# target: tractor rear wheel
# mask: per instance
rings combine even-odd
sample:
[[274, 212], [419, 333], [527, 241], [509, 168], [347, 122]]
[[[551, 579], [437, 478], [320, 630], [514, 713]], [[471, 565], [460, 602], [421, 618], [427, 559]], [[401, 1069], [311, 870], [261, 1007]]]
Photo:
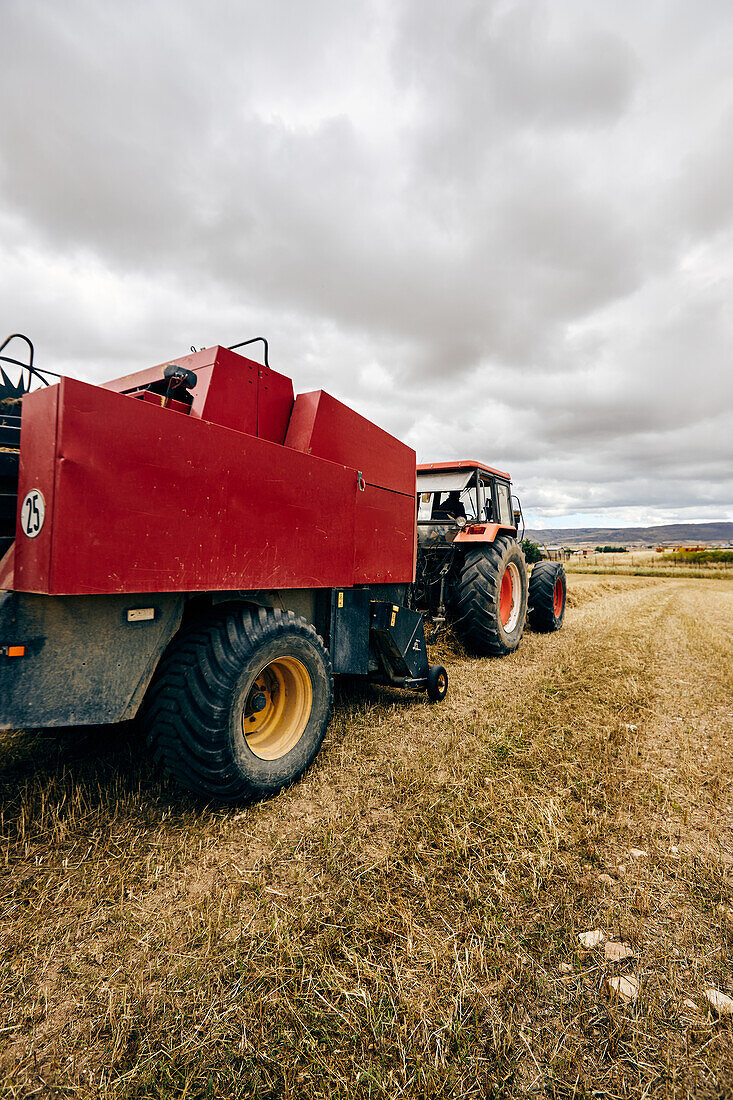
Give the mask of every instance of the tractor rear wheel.
[[501, 535], [492, 544], [468, 551], [452, 593], [451, 608], [454, 627], [468, 647], [479, 656], [503, 656], [515, 650], [521, 640], [525, 623], [527, 604], [527, 571], [522, 551], [514, 538]]
[[171, 647], [162, 660], [147, 696], [144, 719], [154, 759], [178, 784], [204, 797], [234, 803], [256, 792], [278, 790], [302, 774], [318, 753], [329, 721], [333, 697], [333, 682], [330, 658], [313, 626], [290, 612], [262, 608], [254, 612], [237, 607], [192, 625]]
[[542, 561], [534, 566], [529, 579], [528, 614], [530, 625], [537, 632], [551, 632], [559, 630], [563, 623], [566, 601], [566, 578], [564, 566], [560, 562]]

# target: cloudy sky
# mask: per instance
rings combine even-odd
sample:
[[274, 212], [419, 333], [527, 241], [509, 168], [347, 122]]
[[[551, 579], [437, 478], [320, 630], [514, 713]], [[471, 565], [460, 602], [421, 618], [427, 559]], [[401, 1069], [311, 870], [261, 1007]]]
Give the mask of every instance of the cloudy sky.
[[293, 378], [297, 392], [324, 387], [414, 446], [423, 461], [472, 456], [510, 470], [532, 526], [733, 518], [733, 5], [725, 0], [362, 0], [267, 0], [125, 0], [2, 0], [0, 86], [0, 332], [25, 331], [35, 341], [38, 364], [96, 382], [185, 353], [191, 345], [230, 344], [261, 333], [270, 337], [270, 364]]

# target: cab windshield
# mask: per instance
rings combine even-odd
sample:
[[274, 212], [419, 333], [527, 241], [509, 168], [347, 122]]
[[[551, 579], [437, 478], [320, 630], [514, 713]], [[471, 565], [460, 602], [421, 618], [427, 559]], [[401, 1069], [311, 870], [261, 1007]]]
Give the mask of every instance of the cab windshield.
[[476, 521], [478, 513], [476, 485], [470, 485], [461, 490], [456, 489], [437, 491], [420, 492], [418, 496], [418, 521], [426, 522], [433, 521], [450, 523], [463, 518], [467, 523]]

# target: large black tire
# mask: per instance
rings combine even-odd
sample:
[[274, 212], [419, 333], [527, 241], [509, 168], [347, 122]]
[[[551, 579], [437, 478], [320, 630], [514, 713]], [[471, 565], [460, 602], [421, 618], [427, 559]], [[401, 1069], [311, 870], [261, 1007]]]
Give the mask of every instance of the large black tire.
[[529, 581], [528, 611], [529, 623], [533, 630], [540, 632], [552, 632], [560, 629], [564, 618], [567, 589], [564, 565], [558, 562], [542, 561], [533, 567]]
[[527, 575], [524, 557], [516, 539], [501, 534], [492, 544], [467, 551], [451, 595], [450, 610], [454, 628], [469, 649], [480, 656], [503, 656], [514, 651], [521, 641], [525, 623], [527, 604]]
[[269, 609], [247, 610], [237, 607], [193, 624], [170, 648], [162, 660], [146, 699], [143, 717], [154, 759], [177, 783], [196, 794], [225, 802], [237, 802], [258, 791], [276, 791], [299, 777], [318, 754], [329, 721], [333, 698], [333, 679], [330, 658], [313, 626], [290, 612]]

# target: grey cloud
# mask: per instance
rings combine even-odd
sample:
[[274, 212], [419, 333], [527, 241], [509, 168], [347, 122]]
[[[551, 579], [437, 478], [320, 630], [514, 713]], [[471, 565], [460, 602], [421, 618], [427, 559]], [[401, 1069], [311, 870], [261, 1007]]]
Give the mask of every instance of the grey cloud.
[[407, 0], [391, 5], [213, 3], [205, 10], [187, 0], [109, 5], [10, 0], [3, 7], [4, 37], [13, 44], [0, 71], [0, 230], [5, 258], [0, 278], [5, 329], [25, 328], [62, 369], [100, 379], [179, 354], [190, 344], [229, 343], [264, 330], [271, 337], [273, 365], [293, 375], [297, 389], [326, 387], [413, 444], [424, 459], [474, 455], [511, 469], [527, 507], [539, 516], [595, 510], [710, 507], [732, 514], [730, 345], [731, 158], [725, 138], [733, 97], [728, 73], [733, 19], [723, 4], [643, 6], [626, 1], [559, 5], [518, 0]]

